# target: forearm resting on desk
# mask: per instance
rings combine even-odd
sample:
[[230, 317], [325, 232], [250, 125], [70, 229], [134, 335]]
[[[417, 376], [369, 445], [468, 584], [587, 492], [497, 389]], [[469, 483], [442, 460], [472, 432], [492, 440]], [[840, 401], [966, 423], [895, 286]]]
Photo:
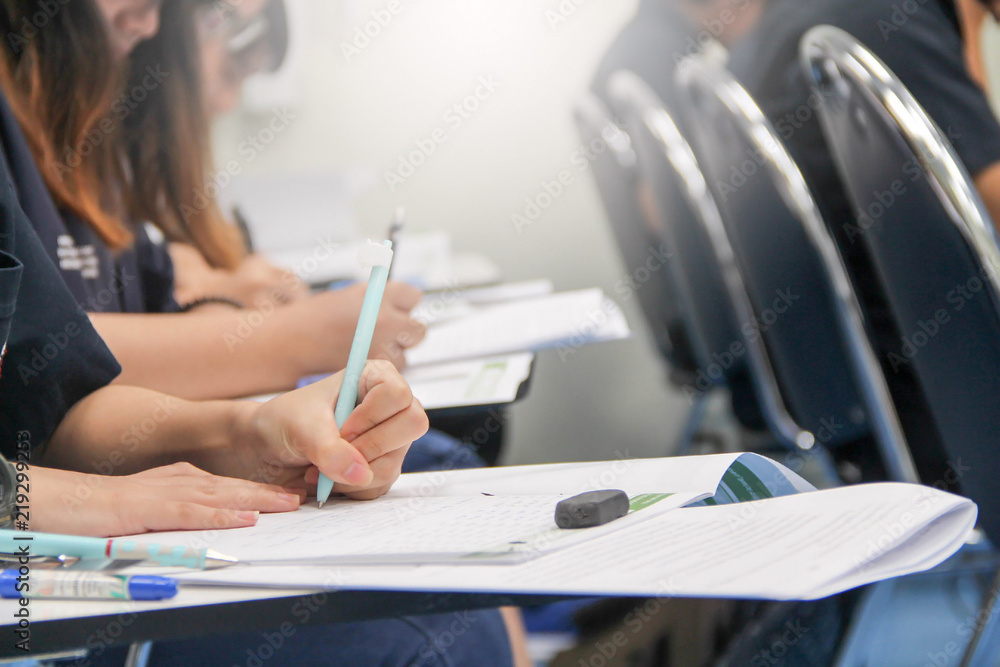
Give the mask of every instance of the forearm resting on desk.
[[190, 399], [204, 399], [233, 397], [287, 390], [294, 387], [297, 380], [306, 374], [305, 366], [287, 343], [282, 344], [274, 323], [259, 315], [263, 320], [256, 329], [249, 323], [257, 319], [247, 317], [249, 311], [232, 310], [177, 314], [91, 314], [91, 321], [124, 369], [117, 383], [147, 388]]
[[[91, 320], [124, 369], [117, 383], [143, 387], [190, 399], [232, 398], [289, 390], [304, 376], [338, 371], [346, 365], [366, 286], [358, 285], [346, 289], [323, 293], [282, 307], [271, 301], [258, 302], [256, 308], [244, 310], [218, 310], [177, 314], [91, 314]], [[398, 367], [404, 363], [403, 350], [422, 341], [427, 329], [408, 315], [421, 296], [420, 291], [401, 283], [389, 283], [383, 299], [369, 357], [386, 359]]]
[[250, 474], [238, 475], [247, 468], [246, 458], [254, 453], [248, 448], [233, 446], [242, 424], [255, 407], [254, 403], [229, 401], [193, 402], [135, 387], [109, 386], [95, 392], [76, 404], [63, 420], [43, 452], [43, 465], [84, 472], [121, 475], [132, 474], [151, 468], [186, 461], [208, 472], [249, 478]]
[[104, 387], [83, 399], [70, 410], [42, 452], [41, 465], [104, 474], [125, 474], [184, 461], [211, 473], [298, 488], [315, 485], [319, 470], [336, 482], [334, 491], [366, 500], [385, 493], [398, 476], [408, 446], [427, 431], [427, 416], [398, 372], [389, 362], [369, 362], [360, 376], [358, 405], [339, 428], [335, 420], [333, 407], [339, 396], [343, 373], [264, 403], [249, 401], [219, 401], [191, 402], [140, 388], [117, 386]]

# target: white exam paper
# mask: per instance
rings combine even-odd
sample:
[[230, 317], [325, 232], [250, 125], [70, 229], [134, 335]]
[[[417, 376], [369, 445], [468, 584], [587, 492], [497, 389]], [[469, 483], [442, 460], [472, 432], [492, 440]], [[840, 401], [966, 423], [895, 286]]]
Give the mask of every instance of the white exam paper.
[[408, 364], [413, 366], [516, 352], [540, 350], [565, 345], [577, 347], [588, 343], [628, 338], [630, 331], [620, 308], [598, 288], [594, 288], [521, 300], [476, 310], [463, 317], [441, 322], [430, 326], [424, 341], [405, 352]]
[[886, 483], [838, 488], [748, 503], [683, 509], [663, 513], [610, 534], [515, 565], [336, 567], [237, 567], [226, 570], [180, 574], [180, 579], [225, 585], [261, 585], [312, 586], [333, 589], [405, 590], [583, 595], [724, 597], [774, 599], [817, 599], [881, 579], [922, 571], [939, 563], [959, 549], [974, 526], [978, 510], [972, 501], [930, 488], [911, 484]]

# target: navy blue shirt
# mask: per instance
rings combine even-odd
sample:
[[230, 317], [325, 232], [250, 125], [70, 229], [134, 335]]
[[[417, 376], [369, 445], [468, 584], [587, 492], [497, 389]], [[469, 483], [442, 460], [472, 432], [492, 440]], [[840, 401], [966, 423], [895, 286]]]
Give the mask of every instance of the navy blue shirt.
[[956, 11], [952, 0], [914, 0], [912, 12], [899, 12], [899, 0], [771, 0], [759, 25], [731, 54], [729, 66], [777, 129], [810, 184], [827, 221], [852, 220], [853, 212], [828, 151], [816, 113], [807, 113], [811, 92], [798, 58], [800, 38], [814, 25], [827, 24], [841, 28], [857, 38], [888, 65], [948, 137], [967, 169], [974, 176], [1000, 159], [1000, 126], [982, 89], [970, 77], [964, 61], [964, 43]]
[[46, 443], [66, 414], [80, 399], [111, 382], [120, 372], [120, 367], [68, 289], [55, 265], [46, 252], [26, 215], [13, 185], [6, 153], [10, 137], [10, 125], [2, 125], [0, 135], [0, 289], [0, 339], [7, 333], [6, 351], [0, 375], [0, 452], [11, 458], [16, 454], [16, 442], [28, 441], [34, 449]]
[[0, 133], [3, 137], [8, 164], [17, 194], [44, 248], [60, 271], [66, 284], [81, 307], [90, 312], [119, 312], [136, 313], [173, 312], [178, 309], [173, 297], [174, 280], [172, 264], [164, 245], [152, 241], [142, 226], [135, 228], [135, 246], [117, 254], [111, 251], [90, 227], [70, 212], [60, 211], [51, 197], [16, 119], [5, 99], [0, 98]]
[[2, 365], [3, 359], [6, 355], [7, 343], [9, 335], [11, 322], [13, 318], [23, 267], [22, 263], [13, 256], [6, 252], [0, 250], [0, 373], [2, 373]]

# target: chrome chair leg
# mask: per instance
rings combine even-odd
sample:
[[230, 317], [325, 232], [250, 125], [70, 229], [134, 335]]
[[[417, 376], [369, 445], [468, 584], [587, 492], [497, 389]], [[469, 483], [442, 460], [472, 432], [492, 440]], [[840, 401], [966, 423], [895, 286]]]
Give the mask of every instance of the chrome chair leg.
[[[998, 570], [993, 579], [986, 593], [975, 627], [975, 631], [970, 639], [960, 667], [971, 667], [982, 664], [992, 649], [996, 649], [998, 627], [996, 616], [1000, 608], [997, 603], [1000, 596], [1000, 570]], [[985, 619], [980, 619], [985, 614]]]
[[147, 641], [145, 642], [138, 642], [134, 643], [130, 646], [125, 664], [125, 667], [147, 667], [152, 647], [152, 642]]
[[695, 439], [704, 419], [710, 398], [710, 392], [702, 392], [695, 398], [687, 416], [684, 427], [674, 452], [669, 455], [682, 456], [689, 455]]

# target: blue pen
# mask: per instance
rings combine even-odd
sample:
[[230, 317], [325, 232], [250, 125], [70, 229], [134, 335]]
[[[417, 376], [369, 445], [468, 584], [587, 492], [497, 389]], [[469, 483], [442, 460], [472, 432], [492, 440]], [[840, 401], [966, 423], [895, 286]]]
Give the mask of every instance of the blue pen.
[[[372, 267], [367, 287], [334, 414], [338, 427], [344, 423], [356, 406], [360, 378], [366, 363], [393, 256], [392, 242], [387, 240], [380, 245], [370, 241], [361, 251], [359, 258], [362, 265]], [[333, 487], [333, 481], [321, 473], [318, 481], [317, 496], [320, 508], [328, 499]]]
[[152, 561], [164, 566], [176, 566], [197, 569], [209, 569], [234, 564], [238, 560], [209, 549], [153, 544], [142, 544], [126, 539], [98, 538], [6, 529], [0, 531], [0, 553], [25, 557], [46, 556], [50, 557], [71, 556], [83, 559], [95, 559]]
[[177, 594], [178, 586], [176, 580], [168, 577], [145, 575], [126, 576], [83, 571], [73, 572], [46, 570], [31, 570], [26, 574], [22, 574], [16, 569], [0, 571], [0, 597], [8, 599], [26, 598], [81, 599], [158, 600], [173, 598]]

